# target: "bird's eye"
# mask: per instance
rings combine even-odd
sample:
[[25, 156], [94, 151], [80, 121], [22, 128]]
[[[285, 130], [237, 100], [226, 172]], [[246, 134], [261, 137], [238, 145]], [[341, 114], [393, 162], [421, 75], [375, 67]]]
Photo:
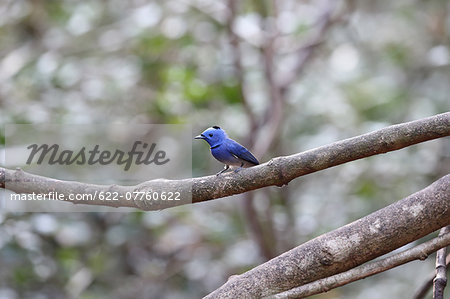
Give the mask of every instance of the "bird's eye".
[[214, 135], [210, 133], [209, 136], [212, 137]]

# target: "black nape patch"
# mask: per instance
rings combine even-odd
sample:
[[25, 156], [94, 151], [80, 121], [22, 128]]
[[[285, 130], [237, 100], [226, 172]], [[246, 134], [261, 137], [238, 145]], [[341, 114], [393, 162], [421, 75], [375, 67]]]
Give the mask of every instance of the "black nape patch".
[[211, 128], [218, 129], [222, 129], [218, 126], [214, 126]]

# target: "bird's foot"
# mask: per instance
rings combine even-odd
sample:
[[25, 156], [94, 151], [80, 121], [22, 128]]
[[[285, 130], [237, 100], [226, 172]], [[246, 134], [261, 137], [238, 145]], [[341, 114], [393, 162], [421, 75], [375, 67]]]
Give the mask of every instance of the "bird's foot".
[[215, 175], [218, 176], [229, 169], [229, 165], [225, 165], [224, 169], [223, 169], [219, 172]]
[[241, 163], [240, 167], [239, 167], [233, 171], [235, 172], [233, 173], [237, 173], [243, 168], [244, 164], [245, 163]]
[[237, 173], [243, 169], [243, 167], [238, 167], [240, 168], [236, 168], [235, 170], [232, 171], [235, 173]]

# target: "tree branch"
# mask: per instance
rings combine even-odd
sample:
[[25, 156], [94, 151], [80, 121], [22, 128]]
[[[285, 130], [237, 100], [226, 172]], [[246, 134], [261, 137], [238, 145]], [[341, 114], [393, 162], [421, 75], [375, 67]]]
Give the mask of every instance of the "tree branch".
[[406, 198], [377, 211], [367, 216], [307, 242], [243, 274], [234, 276], [227, 281], [224, 285], [204, 298], [258, 298], [275, 294], [348, 270], [420, 238], [440, 228], [450, 224], [450, 175], [447, 175], [426, 188]]
[[[421, 299], [425, 298], [426, 295], [433, 285], [433, 281], [436, 275], [435, 271], [433, 271], [433, 272], [429, 274], [429, 276], [426, 280], [415, 293], [413, 297], [411, 298], [416, 299]], [[448, 254], [446, 260], [446, 266], [448, 267], [450, 264], [450, 254]]]
[[281, 91], [281, 93], [285, 93], [289, 86], [298, 79], [298, 77], [304, 70], [306, 65], [312, 58], [314, 54], [317, 47], [322, 44], [322, 42], [328, 30], [331, 26], [338, 18], [332, 18], [332, 15], [338, 2], [339, 1], [325, 0], [322, 5], [324, 9], [319, 18], [316, 31], [314, 35], [310, 40], [307, 45], [300, 48], [297, 52], [298, 59], [293, 68], [291, 72], [279, 83], [279, 87]]
[[160, 179], [144, 182], [135, 186], [103, 185], [98, 185], [76, 182], [57, 180], [27, 173], [21, 170], [11, 170], [0, 167], [0, 185], [6, 184], [5, 188], [17, 193], [26, 193], [47, 194], [52, 191], [67, 195], [72, 194], [91, 194], [109, 191], [124, 195], [128, 192], [141, 191], [179, 191], [183, 197], [180, 201], [145, 201], [121, 199], [113, 202], [95, 201], [70, 202], [77, 203], [109, 206], [116, 207], [133, 207], [144, 210], [156, 210], [191, 203], [197, 203], [241, 193], [269, 186], [283, 186], [298, 177], [355, 160], [400, 149], [418, 143], [450, 135], [450, 112], [419, 120], [392, 126], [366, 134], [340, 141], [301, 153], [274, 158], [263, 164], [242, 170], [237, 173], [232, 172], [221, 176], [211, 176], [179, 180], [172, 180]]
[[240, 97], [242, 101], [243, 106], [246, 113], [249, 118], [250, 124], [250, 132], [256, 130], [257, 124], [257, 119], [255, 114], [252, 109], [248, 99], [247, 93], [245, 89], [245, 83], [244, 70], [242, 64], [242, 54], [240, 49], [239, 40], [238, 36], [234, 33], [233, 28], [234, 23], [237, 15], [237, 0], [228, 0], [228, 4], [229, 12], [226, 24], [227, 32], [229, 38], [232, 51], [233, 59], [233, 63], [235, 70], [235, 74], [239, 83], [239, 87]]
[[322, 279], [313, 282], [270, 297], [271, 299], [292, 298], [301, 298], [329, 291], [330, 290], [367, 277], [374, 275], [415, 260], [423, 260], [427, 258], [427, 256], [443, 247], [450, 245], [450, 233], [441, 234], [436, 238], [414, 247], [377, 261], [357, 267], [345, 272], [341, 273]]
[[[446, 264], [446, 247], [440, 249], [437, 253], [436, 258], [436, 276], [433, 281], [433, 299], [443, 299], [444, 291], [445, 287], [447, 284], [446, 269], [447, 271]], [[447, 235], [450, 231], [450, 226], [442, 228], [439, 235]]]
[[[259, 129], [257, 117], [250, 106], [252, 106], [247, 95], [246, 88], [245, 71], [242, 65], [242, 55], [238, 36], [233, 32], [233, 25], [238, 14], [237, 9], [237, 0], [228, 0], [229, 13], [226, 26], [233, 53], [233, 62], [235, 70], [235, 74], [238, 80], [240, 87], [240, 98], [247, 116], [250, 122], [250, 132], [252, 133], [247, 136], [248, 141], [247, 144], [252, 146], [252, 150], [256, 133]], [[275, 256], [272, 249], [269, 244], [265, 239], [264, 229], [258, 217], [258, 215], [253, 205], [253, 194], [249, 192], [245, 194], [244, 199], [242, 203], [244, 208], [245, 217], [244, 218], [247, 223], [251, 233], [260, 250], [261, 255], [265, 257], [267, 260]], [[252, 151], [255, 155], [260, 158], [262, 154], [253, 150]]]

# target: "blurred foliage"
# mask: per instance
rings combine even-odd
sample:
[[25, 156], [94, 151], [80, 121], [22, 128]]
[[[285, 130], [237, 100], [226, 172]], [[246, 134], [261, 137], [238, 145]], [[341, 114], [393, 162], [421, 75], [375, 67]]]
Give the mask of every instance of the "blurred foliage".
[[[192, 123], [194, 136], [210, 125], [222, 125], [236, 140], [245, 140], [251, 126], [240, 97], [243, 88], [253, 113], [262, 119], [270, 99], [263, 63], [264, 34], [268, 24], [275, 24], [280, 36], [275, 44], [274, 66], [277, 77], [290, 72], [298, 56], [298, 49], [307, 44], [316, 29], [323, 7], [315, 1], [238, 1], [238, 14], [232, 28], [239, 40], [244, 82], [237, 79], [227, 22], [228, 2], [207, 0], [167, 1], [29, 1], [5, 0], [0, 3], [0, 119], [2, 125], [9, 123]], [[242, 211], [241, 196], [203, 204], [147, 213], [22, 214], [18, 213], [0, 213], [0, 298], [198, 298], [217, 288], [231, 275], [243, 272], [264, 261]], [[261, 161], [267, 161], [273, 156], [288, 155], [397, 123], [425, 117], [449, 110], [450, 78], [449, 1], [383, 1], [342, 1], [338, 8], [342, 15], [327, 31], [309, 63], [284, 96], [285, 104], [283, 121], [277, 142]], [[353, 162], [292, 181], [288, 187], [265, 189], [255, 194], [255, 206], [267, 231], [273, 230], [273, 245], [278, 253], [385, 206], [424, 187], [449, 170], [449, 143], [447, 139], [425, 143], [385, 155]], [[408, 264], [397, 269], [330, 292], [316, 298], [372, 298], [409, 296], [434, 266], [431, 259], [425, 263]], [[193, 175], [199, 176], [216, 172], [222, 167], [211, 158], [206, 144], [193, 143]], [[4, 131], [0, 130], [0, 143], [5, 144]]]

